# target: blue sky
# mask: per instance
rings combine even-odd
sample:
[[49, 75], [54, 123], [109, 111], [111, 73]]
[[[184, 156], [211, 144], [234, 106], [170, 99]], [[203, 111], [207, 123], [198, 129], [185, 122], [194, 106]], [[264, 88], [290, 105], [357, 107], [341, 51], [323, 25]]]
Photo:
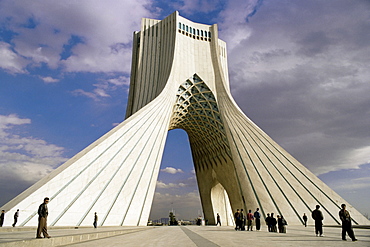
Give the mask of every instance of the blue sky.
[[[219, 37], [227, 42], [231, 91], [238, 104], [247, 115], [276, 141], [332, 188], [364, 214], [370, 214], [370, 68], [370, 5], [369, 1], [350, 1], [345, 0], [313, 1], [296, 0], [276, 1], [247, 0], [221, 1], [201, 0], [173, 1], [125, 0], [90, 1], [0, 0], [0, 186], [2, 191], [0, 206], [18, 194], [104, 134], [124, 119], [127, 100], [131, 61], [131, 48], [132, 32], [139, 30], [142, 17], [162, 19], [176, 10], [183, 16], [193, 21], [208, 24], [219, 23]], [[167, 217], [169, 210], [173, 208], [179, 218], [191, 219], [197, 216], [201, 210], [190, 150], [185, 131], [174, 130], [169, 133], [152, 209], [151, 218]]]

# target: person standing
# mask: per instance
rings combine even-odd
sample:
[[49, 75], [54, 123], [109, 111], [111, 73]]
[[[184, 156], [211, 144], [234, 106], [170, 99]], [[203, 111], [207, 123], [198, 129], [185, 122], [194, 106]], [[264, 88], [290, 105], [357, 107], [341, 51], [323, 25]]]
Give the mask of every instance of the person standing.
[[14, 228], [16, 224], [19, 216], [19, 210], [18, 208], [14, 215], [14, 223], [12, 225]]
[[94, 215], [94, 220], [93, 224], [94, 228], [97, 228], [97, 224], [98, 218], [96, 211]]
[[322, 222], [324, 218], [322, 212], [319, 210], [320, 206], [318, 205], [316, 205], [316, 209], [312, 211], [312, 218], [314, 219], [315, 223], [315, 232], [316, 236], [324, 237], [323, 236], [323, 230], [322, 226], [323, 224]]
[[304, 222], [304, 226], [307, 227], [307, 219], [308, 219], [305, 213], [304, 214], [302, 218]]
[[249, 212], [247, 215], [247, 223], [248, 227], [247, 230], [253, 231], [253, 223], [254, 217], [250, 209]]
[[240, 217], [240, 213], [238, 208], [234, 215], [235, 222], [236, 228], [235, 226], [235, 230], [240, 230], [242, 229], [238, 227], [240, 227], [240, 220], [241, 222]]
[[240, 212], [240, 227], [241, 231], [245, 231], [246, 219], [244, 215], [243, 209], [241, 209]]
[[277, 222], [276, 218], [272, 217], [274, 216], [274, 213], [271, 213], [270, 223], [271, 225], [271, 232], [277, 232], [277, 226], [276, 228]]
[[217, 214], [217, 218], [216, 216], [217, 221], [216, 226], [219, 224], [221, 226], [220, 216], [218, 212]]
[[286, 227], [287, 223], [283, 216], [281, 215], [280, 217], [278, 214], [277, 218], [278, 218], [277, 222], [278, 220], [278, 227], [279, 233], [286, 233]]
[[346, 205], [344, 204], [341, 205], [342, 209], [339, 212], [339, 216], [342, 222], [342, 240], [346, 241], [346, 232], [352, 240], [353, 241], [357, 241], [357, 239], [355, 237], [354, 232], [352, 228], [351, 222], [351, 218], [350, 214], [346, 209]]
[[254, 217], [255, 221], [256, 229], [258, 232], [260, 229], [260, 222], [261, 214], [259, 213], [259, 209], [258, 207], [254, 213]]
[[268, 227], [268, 232], [271, 232], [271, 218], [269, 213], [267, 213], [267, 216], [265, 220], [266, 224]]
[[5, 210], [3, 210], [1, 211], [0, 220], [0, 227], [2, 227], [4, 222], [5, 212]]
[[38, 213], [39, 216], [38, 221], [38, 225], [36, 238], [42, 238], [41, 235], [42, 232], [44, 237], [44, 238], [48, 238], [52, 237], [48, 234], [47, 229], [47, 225], [48, 209], [47, 204], [49, 203], [49, 199], [47, 196], [45, 199], [44, 197], [44, 202], [39, 206]]

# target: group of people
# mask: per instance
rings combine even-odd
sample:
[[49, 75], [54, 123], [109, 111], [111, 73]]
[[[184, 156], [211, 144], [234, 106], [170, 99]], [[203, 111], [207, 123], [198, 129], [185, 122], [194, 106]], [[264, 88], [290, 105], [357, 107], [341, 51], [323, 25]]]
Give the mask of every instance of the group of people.
[[[260, 221], [261, 215], [258, 207], [253, 214], [250, 209], [246, 216], [244, 214], [243, 209], [237, 209], [234, 215], [235, 223], [235, 230], [238, 231], [238, 230], [242, 231], [246, 230], [244, 226], [247, 226], [247, 231], [253, 231], [253, 221], [255, 221], [256, 230], [259, 231], [261, 226]], [[358, 241], [355, 237], [354, 232], [352, 228], [351, 219], [350, 213], [346, 209], [346, 205], [342, 203], [339, 213], [340, 220], [342, 221], [342, 240], [346, 241], [346, 234], [354, 241]], [[287, 222], [282, 215], [277, 215], [277, 220], [274, 216], [274, 213], [268, 213], [265, 221], [269, 232], [273, 232], [286, 233], [286, 228]], [[312, 217], [315, 222], [315, 232], [316, 236], [323, 237], [323, 214], [320, 210], [320, 205], [316, 205], [316, 209], [312, 211]], [[308, 218], [305, 212], [302, 217], [305, 227], [307, 227], [307, 222]], [[217, 212], [217, 225], [221, 223], [219, 214]]]
[[245, 217], [244, 214], [243, 209], [240, 210], [240, 212], [238, 208], [234, 215], [236, 227], [235, 226], [235, 230], [239, 230], [243, 231], [245, 230], [245, 226], [247, 226], [247, 231], [253, 231], [253, 221], [255, 221], [256, 229], [258, 232], [260, 229], [260, 225], [261, 227], [260, 221], [261, 215], [259, 211], [259, 209], [258, 207], [254, 213], [250, 210], [249, 211]]
[[277, 219], [275, 218], [274, 217], [274, 213], [269, 214], [268, 212], [266, 219], [265, 220], [266, 224], [268, 227], [268, 231], [271, 232], [277, 232], [277, 229], [279, 233], [286, 233], [286, 228], [287, 222], [282, 215], [277, 215]]
[[[238, 208], [234, 215], [235, 223], [236, 227], [235, 228], [236, 232], [238, 230], [242, 231], [246, 230], [249, 231], [253, 231], [253, 222], [255, 223], [256, 229], [258, 232], [260, 230], [261, 226], [261, 215], [259, 211], [258, 207], [254, 213], [250, 210], [249, 211], [245, 217], [244, 214], [243, 209], [240, 210], [240, 212]], [[281, 216], [277, 215], [277, 219], [275, 218], [273, 213], [272, 212], [270, 216], [269, 212], [266, 219], [265, 220], [269, 232], [277, 232], [277, 228], [279, 231], [279, 233], [286, 233], [286, 227], [287, 223], [285, 219], [284, 219], [282, 215]], [[247, 226], [247, 229], [245, 229], [245, 226]]]
[[[36, 234], [36, 238], [51, 238], [51, 237], [48, 233], [47, 229], [47, 225], [48, 209], [47, 204], [49, 203], [50, 199], [47, 197], [45, 197], [43, 203], [39, 206], [38, 211], [38, 225]], [[5, 212], [5, 210], [2, 210], [0, 217], [0, 227], [2, 227], [4, 222]], [[19, 208], [14, 215], [14, 222], [12, 225], [14, 228], [16, 224], [19, 216]], [[96, 211], [94, 215], [94, 220], [93, 224], [94, 228], [97, 228], [97, 224], [98, 218]]]

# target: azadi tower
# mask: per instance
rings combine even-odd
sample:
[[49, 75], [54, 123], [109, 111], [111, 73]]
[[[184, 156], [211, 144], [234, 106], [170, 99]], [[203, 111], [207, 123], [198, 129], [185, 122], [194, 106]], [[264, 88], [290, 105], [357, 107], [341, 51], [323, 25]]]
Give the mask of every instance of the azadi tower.
[[37, 226], [37, 210], [44, 197], [50, 196], [48, 224], [54, 226], [78, 226], [91, 225], [94, 212], [99, 212], [99, 225], [110, 226], [127, 226], [146, 225], [151, 208], [166, 138], [169, 130], [179, 128], [187, 132], [189, 139], [205, 218], [210, 224], [215, 223], [215, 214], [219, 213], [224, 224], [233, 225], [232, 212], [237, 209], [254, 210], [258, 207], [263, 217], [272, 212], [284, 215], [290, 225], [302, 223], [301, 217], [304, 212], [309, 215], [316, 205], [321, 205], [325, 224], [340, 224], [338, 214], [341, 203], [346, 203], [355, 224], [369, 224], [369, 221], [276, 143], [247, 117], [236, 104], [230, 93], [227, 62], [226, 43], [218, 38], [217, 25], [207, 25], [191, 22], [175, 12], [163, 20], [142, 19], [141, 31], [134, 33], [133, 44], [131, 80], [126, 120], [1, 208], [7, 211], [5, 222], [8, 225], [12, 223], [12, 217], [16, 209], [20, 209], [20, 217], [18, 221], [23, 226]]

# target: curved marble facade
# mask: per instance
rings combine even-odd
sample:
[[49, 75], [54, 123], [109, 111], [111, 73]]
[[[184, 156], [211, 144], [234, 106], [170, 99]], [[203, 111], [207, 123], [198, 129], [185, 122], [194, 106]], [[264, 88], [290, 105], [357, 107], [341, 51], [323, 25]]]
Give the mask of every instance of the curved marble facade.
[[321, 206], [325, 217], [324, 224], [339, 224], [338, 212], [342, 203], [346, 203], [355, 224], [369, 224], [369, 221], [276, 143], [244, 114], [237, 105], [230, 94], [227, 64], [226, 44], [218, 38], [217, 25], [206, 25], [192, 22], [180, 16], [175, 12], [163, 20], [142, 19], [141, 31], [134, 33], [130, 90], [126, 116], [126, 120], [120, 124], [44, 178], [2, 207], [7, 211], [5, 223], [10, 224], [13, 210], [20, 209], [20, 226], [37, 226], [37, 210], [44, 197], [50, 196], [48, 224], [59, 226], [78, 226], [91, 225], [93, 213], [99, 212], [99, 225], [146, 225], [149, 216], [168, 129], [182, 128], [188, 133], [204, 214], [210, 224], [215, 223], [216, 213], [220, 213], [222, 222], [233, 225], [232, 212], [239, 208], [255, 210], [258, 206], [263, 217], [268, 213], [283, 214], [290, 225], [302, 223], [301, 216], [304, 211], [307, 215], [317, 204]]

